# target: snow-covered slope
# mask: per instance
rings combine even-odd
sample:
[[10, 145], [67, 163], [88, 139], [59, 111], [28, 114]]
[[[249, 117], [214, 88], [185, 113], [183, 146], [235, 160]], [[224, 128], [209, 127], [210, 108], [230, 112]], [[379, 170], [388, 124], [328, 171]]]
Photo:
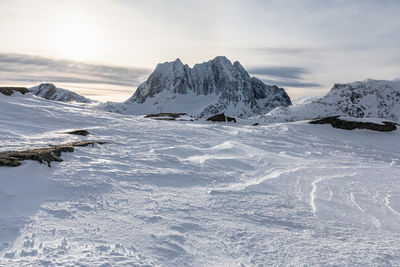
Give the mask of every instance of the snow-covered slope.
[[183, 112], [193, 116], [204, 117], [220, 113], [234, 116], [247, 117], [259, 114], [263, 114], [279, 106], [287, 106], [291, 104], [290, 99], [284, 90], [275, 86], [268, 86], [258, 79], [249, 75], [239, 62], [232, 63], [225, 57], [217, 57], [212, 60], [201, 64], [197, 64], [192, 68], [184, 64], [179, 60], [158, 64], [154, 71], [145, 82], [140, 85], [132, 97], [123, 104], [109, 103], [107, 107], [109, 111], [118, 111], [122, 113], [137, 114], [164, 112]]
[[400, 81], [367, 80], [365, 81], [359, 81], [346, 84], [335, 84], [328, 94], [312, 101], [283, 108], [278, 108], [263, 116], [261, 116], [261, 120], [265, 122], [275, 122], [294, 121], [311, 119], [329, 116], [340, 115], [361, 118], [367, 117], [370, 118], [382, 118], [400, 122]]
[[37, 86], [30, 88], [31, 93], [40, 97], [50, 100], [66, 102], [71, 102], [73, 101], [83, 103], [90, 103], [93, 101], [89, 99], [74, 92], [70, 91], [66, 89], [58, 88], [54, 85], [50, 83], [44, 83]]
[[[0, 266], [261, 266], [266, 264], [273, 266], [400, 266], [400, 131], [381, 133], [364, 130], [347, 131], [333, 128], [329, 125], [311, 125], [305, 122], [271, 124], [267, 126], [252, 127], [245, 119], [235, 124], [219, 124], [203, 121], [186, 122], [156, 121], [139, 117], [88, 109], [79, 104], [50, 101], [28, 95], [4, 96], [0, 94], [0, 151], [24, 149], [65, 142], [90, 139], [109, 141], [106, 145], [78, 148], [72, 153], [63, 153], [64, 162], [53, 163], [51, 168], [36, 162], [27, 161], [17, 168], [0, 167]], [[87, 137], [63, 134], [66, 130], [87, 129], [92, 133]]]

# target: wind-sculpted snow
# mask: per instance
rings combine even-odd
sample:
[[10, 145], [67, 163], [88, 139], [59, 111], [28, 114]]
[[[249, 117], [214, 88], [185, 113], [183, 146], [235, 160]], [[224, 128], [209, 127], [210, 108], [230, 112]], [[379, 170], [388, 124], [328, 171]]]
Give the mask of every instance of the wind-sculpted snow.
[[328, 94], [320, 98], [284, 108], [278, 108], [261, 117], [262, 121], [267, 123], [276, 122], [283, 122], [305, 120], [339, 115], [360, 118], [382, 118], [400, 122], [400, 81], [369, 80], [344, 84], [335, 84]]
[[65, 134], [70, 129], [87, 129], [91, 134], [89, 138], [110, 143], [88, 149], [77, 147], [74, 153], [63, 154], [64, 162], [54, 163], [51, 168], [29, 160], [16, 168], [0, 167], [0, 265], [9, 266], [129, 266], [133, 265], [178, 266], [256, 266], [260, 265], [283, 266], [324, 266], [328, 265], [349, 266], [396, 266], [400, 264], [400, 154], [399, 131], [384, 133], [362, 130], [346, 131], [326, 125], [313, 125], [303, 122], [271, 124], [267, 126], [250, 126], [252, 121], [240, 120], [235, 124], [219, 124], [203, 121], [159, 121], [84, 108], [80, 105], [46, 101], [28, 95], [7, 97], [0, 95], [0, 150], [19, 150], [46, 145], [84, 140], [89, 137]]
[[287, 106], [291, 104], [289, 97], [283, 89], [276, 86], [268, 86], [258, 79], [250, 76], [238, 61], [232, 64], [226, 57], [218, 57], [207, 62], [194, 65], [192, 69], [179, 60], [158, 64], [156, 68], [146, 81], [139, 86], [133, 96], [124, 103], [108, 103], [107, 110], [130, 114], [140, 114], [166, 112], [183, 112], [198, 117], [206, 117], [220, 113], [224, 113], [232, 116], [247, 117], [259, 114], [263, 114], [279, 106]]
[[40, 97], [50, 100], [66, 102], [71, 102], [73, 101], [83, 103], [90, 103], [93, 101], [89, 99], [74, 92], [65, 89], [59, 88], [58, 88], [54, 85], [50, 83], [44, 83], [37, 86], [30, 88], [31, 93]]

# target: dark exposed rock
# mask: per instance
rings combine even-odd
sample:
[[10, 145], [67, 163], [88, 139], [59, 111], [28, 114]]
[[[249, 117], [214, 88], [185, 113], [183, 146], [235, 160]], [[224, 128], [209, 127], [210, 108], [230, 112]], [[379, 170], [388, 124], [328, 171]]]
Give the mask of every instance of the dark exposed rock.
[[226, 120], [226, 116], [222, 113], [220, 114], [219, 114], [212, 116], [208, 118], [207, 117], [207, 121], [220, 122], [225, 122]]
[[175, 120], [175, 119], [186, 115], [186, 113], [157, 113], [153, 114], [148, 114], [143, 117], [146, 118], [150, 118], [156, 120]]
[[155, 117], [151, 119], [158, 120], [162, 120], [171, 121], [175, 121], [175, 118], [167, 117]]
[[236, 119], [233, 117], [225, 116], [224, 112], [219, 114], [215, 115], [208, 118], [207, 117], [207, 121], [220, 122], [235, 122], [236, 124]]
[[77, 135], [86, 136], [90, 134], [87, 130], [75, 130], [66, 132], [64, 133], [68, 134], [72, 134]]
[[233, 117], [226, 116], [227, 121], [230, 122], [235, 122], [236, 124], [236, 119]]
[[1, 93], [5, 95], [10, 96], [15, 92], [19, 92], [23, 94], [30, 92], [27, 88], [23, 87], [0, 87], [0, 93]]
[[77, 141], [79, 142], [74, 142], [70, 144], [73, 146], [83, 147], [85, 146], [97, 144], [105, 144], [108, 142], [100, 141]]
[[54, 161], [57, 162], [62, 162], [61, 153], [64, 152], [73, 152], [76, 146], [80, 147], [90, 145], [99, 144], [103, 144], [106, 142], [94, 141], [79, 141], [71, 143], [60, 145], [55, 145], [48, 147], [21, 151], [9, 152], [0, 152], [0, 166], [15, 167], [19, 166], [21, 161], [28, 160], [34, 160], [39, 162], [42, 164], [46, 163], [50, 167], [50, 163]]
[[347, 130], [362, 129], [366, 129], [383, 132], [387, 132], [391, 131], [396, 130], [396, 124], [392, 122], [386, 121], [382, 122], [383, 124], [376, 123], [372, 122], [350, 121], [344, 120], [339, 118], [339, 116], [334, 116], [330, 117], [327, 117], [310, 121], [309, 123], [314, 124], [330, 124], [335, 128], [345, 129]]

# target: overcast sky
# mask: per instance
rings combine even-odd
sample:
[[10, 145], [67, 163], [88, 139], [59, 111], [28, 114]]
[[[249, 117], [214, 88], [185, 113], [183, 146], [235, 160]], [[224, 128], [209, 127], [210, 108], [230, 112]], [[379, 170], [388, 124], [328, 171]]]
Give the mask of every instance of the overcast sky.
[[127, 98], [159, 62], [171, 61], [178, 58], [191, 66], [211, 59], [219, 55], [227, 56], [232, 62], [238, 60], [253, 75], [262, 79], [267, 83], [284, 87], [292, 98], [307, 95], [319, 95], [328, 91], [333, 84], [368, 79], [394, 79], [400, 77], [400, 0], [271, 0], [215, 1], [169, 0], [147, 1], [123, 0], [71, 0], [65, 1], [43, 0], [0, 0], [0, 84], [34, 85], [43, 81], [51, 81], [89, 95], [114, 98]]

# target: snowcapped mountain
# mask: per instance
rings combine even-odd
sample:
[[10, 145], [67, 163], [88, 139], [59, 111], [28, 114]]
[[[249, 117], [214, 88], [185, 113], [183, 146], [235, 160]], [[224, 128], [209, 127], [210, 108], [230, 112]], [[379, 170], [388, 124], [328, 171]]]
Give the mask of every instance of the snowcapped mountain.
[[199, 117], [204, 117], [223, 112], [228, 115], [246, 117], [265, 113], [279, 106], [287, 106], [291, 104], [290, 98], [283, 89], [273, 86], [266, 85], [258, 79], [250, 76], [238, 61], [232, 63], [225, 57], [219, 56], [212, 60], [196, 65], [192, 68], [184, 64], [179, 60], [158, 64], [156, 68], [146, 81], [139, 86], [133, 96], [124, 103], [108, 103], [108, 110], [132, 114], [141, 114], [161, 112], [182, 112]]
[[335, 84], [328, 94], [320, 98], [314, 99], [311, 102], [305, 101], [304, 104], [299, 104], [288, 107], [275, 109], [269, 113], [261, 117], [263, 121], [268, 123], [273, 122], [295, 121], [304, 120], [337, 115], [354, 117], [359, 118], [382, 118], [394, 121], [400, 121], [400, 81], [368, 80], [342, 84]]
[[74, 92], [65, 89], [59, 88], [57, 88], [54, 84], [48, 83], [44, 83], [37, 86], [30, 88], [31, 93], [40, 97], [50, 100], [66, 102], [70, 102], [72, 101], [84, 103], [90, 103], [93, 101], [89, 99]]

